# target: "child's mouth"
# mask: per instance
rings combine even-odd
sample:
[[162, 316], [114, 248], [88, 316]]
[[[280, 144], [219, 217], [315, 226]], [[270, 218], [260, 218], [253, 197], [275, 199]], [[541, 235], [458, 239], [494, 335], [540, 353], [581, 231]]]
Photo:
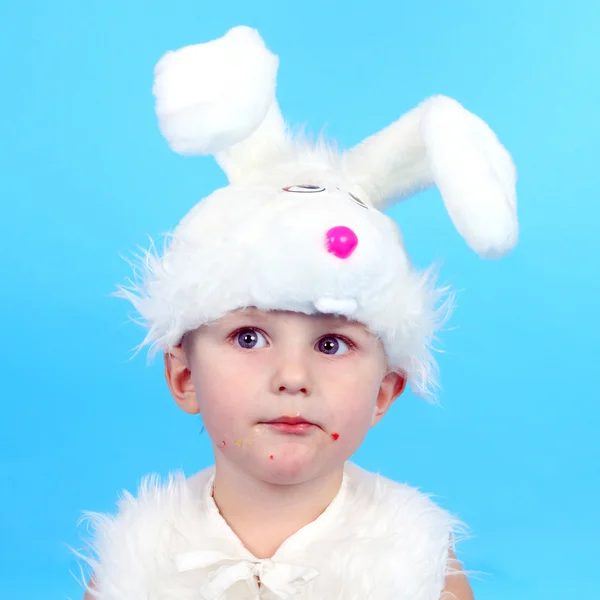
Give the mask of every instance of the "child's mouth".
[[300, 435], [310, 432], [313, 428], [318, 427], [313, 423], [301, 417], [280, 417], [270, 421], [261, 423], [282, 433]]

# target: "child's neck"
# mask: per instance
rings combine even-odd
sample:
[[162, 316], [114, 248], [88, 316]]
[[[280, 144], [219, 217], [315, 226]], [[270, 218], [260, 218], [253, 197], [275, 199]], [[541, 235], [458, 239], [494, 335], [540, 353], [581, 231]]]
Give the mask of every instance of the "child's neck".
[[259, 481], [237, 470], [235, 466], [228, 463], [217, 462], [214, 486], [214, 500], [222, 516], [247, 549], [258, 558], [270, 558], [284, 541], [303, 527], [315, 520], [327, 507], [339, 491], [343, 476], [343, 467], [301, 484], [293, 485], [274, 485]]

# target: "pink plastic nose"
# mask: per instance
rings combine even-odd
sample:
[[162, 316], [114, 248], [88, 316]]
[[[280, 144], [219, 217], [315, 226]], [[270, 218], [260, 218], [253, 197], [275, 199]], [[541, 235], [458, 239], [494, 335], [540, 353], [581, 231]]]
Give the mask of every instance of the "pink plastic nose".
[[329, 252], [342, 259], [348, 258], [354, 251], [358, 243], [358, 238], [352, 229], [344, 226], [337, 226], [328, 230], [326, 234], [326, 247]]

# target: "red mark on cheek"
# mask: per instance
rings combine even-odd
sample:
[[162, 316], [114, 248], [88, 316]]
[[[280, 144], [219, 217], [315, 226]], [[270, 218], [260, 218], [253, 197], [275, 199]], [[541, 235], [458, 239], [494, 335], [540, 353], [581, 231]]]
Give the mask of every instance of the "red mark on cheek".
[[274, 460], [274, 456], [272, 455], [270, 455], [269, 458], [270, 460]]
[[222, 441], [220, 445], [222, 446], [220, 447], [224, 447], [226, 446], [226, 442], [224, 441]]
[[339, 438], [339, 433], [334, 432], [334, 433], [331, 434], [331, 436], [334, 441], [337, 441]]

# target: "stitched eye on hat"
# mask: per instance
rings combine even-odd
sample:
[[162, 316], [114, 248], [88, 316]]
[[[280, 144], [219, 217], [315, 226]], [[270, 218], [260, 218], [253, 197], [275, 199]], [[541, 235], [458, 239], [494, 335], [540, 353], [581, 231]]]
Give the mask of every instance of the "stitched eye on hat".
[[325, 188], [317, 185], [312, 185], [309, 184], [305, 185], [293, 185], [282, 188], [285, 192], [306, 193], [316, 193], [325, 191]]
[[349, 193], [350, 197], [358, 204], [363, 207], [363, 208], [368, 209], [368, 206], [361, 200], [355, 196], [351, 193]]

